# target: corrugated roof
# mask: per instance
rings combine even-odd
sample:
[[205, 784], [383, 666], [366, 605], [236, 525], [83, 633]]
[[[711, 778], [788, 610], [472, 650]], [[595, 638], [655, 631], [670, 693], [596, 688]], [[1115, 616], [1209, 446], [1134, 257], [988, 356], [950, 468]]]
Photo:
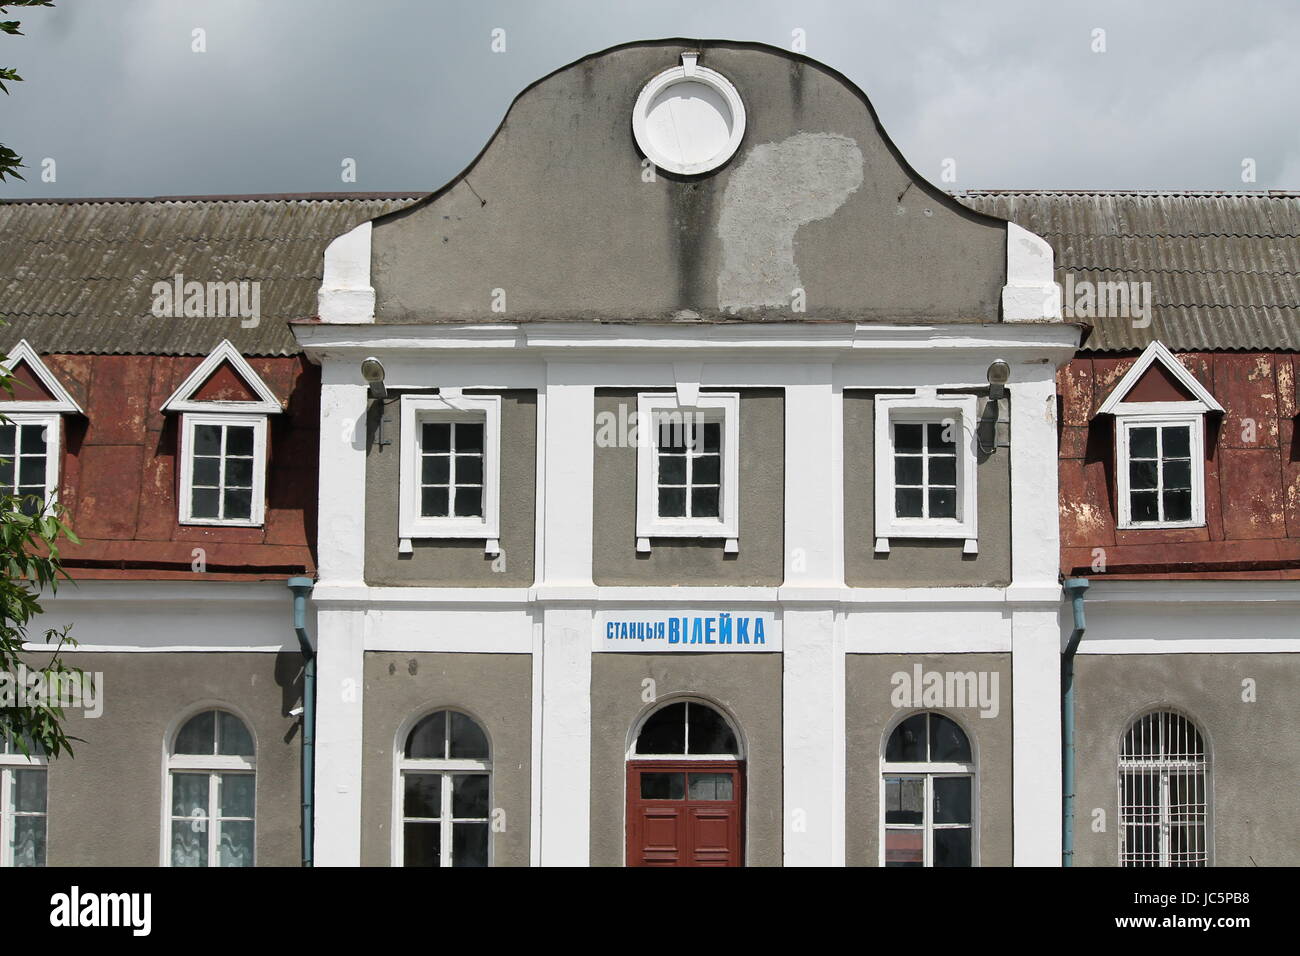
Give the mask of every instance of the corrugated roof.
[[[21, 201], [0, 203], [0, 315], [10, 326], [0, 330], [0, 347], [27, 337], [40, 352], [204, 355], [227, 337], [246, 355], [286, 355], [299, 351], [286, 322], [315, 315], [324, 246], [358, 223], [414, 202], [420, 195], [387, 193]], [[1087, 351], [1138, 351], [1156, 337], [1175, 350], [1300, 350], [1300, 193], [971, 191], [956, 196], [977, 211], [1011, 220], [1049, 240], [1056, 252], [1057, 280], [1151, 282], [1153, 319], [1145, 329], [1124, 318], [1083, 318], [1095, 326], [1084, 347]], [[244, 329], [237, 318], [157, 318], [151, 314], [153, 284], [178, 274], [197, 281], [259, 281], [261, 319], [257, 327]]]
[[1132, 318], [1078, 318], [1094, 327], [1084, 345], [1084, 351], [1138, 351], [1156, 338], [1175, 350], [1300, 350], [1300, 194], [1281, 192], [1238, 193], [1022, 191], [972, 191], [955, 194], [962, 202], [981, 212], [1008, 219], [1045, 238], [1055, 250], [1057, 281], [1128, 282], [1150, 282], [1152, 302], [1150, 326], [1138, 328]]
[[[420, 195], [387, 193], [227, 197], [184, 197], [0, 202], [0, 316], [9, 327], [0, 329], [0, 345], [7, 347], [25, 337], [42, 353], [130, 353], [204, 355], [226, 337], [246, 356], [292, 355], [299, 350], [286, 321], [315, 315], [325, 245], [358, 223], [407, 205]], [[178, 273], [196, 282], [258, 281], [260, 321], [254, 328], [242, 328], [240, 318], [158, 318], [151, 313], [153, 283], [171, 280]]]

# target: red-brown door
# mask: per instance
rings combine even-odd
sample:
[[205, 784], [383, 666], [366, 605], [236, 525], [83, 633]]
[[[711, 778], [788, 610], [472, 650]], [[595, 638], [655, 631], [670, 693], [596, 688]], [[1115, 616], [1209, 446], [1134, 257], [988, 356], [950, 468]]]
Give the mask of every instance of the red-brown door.
[[627, 862], [629, 866], [743, 866], [744, 764], [736, 761], [630, 761], [627, 766]]

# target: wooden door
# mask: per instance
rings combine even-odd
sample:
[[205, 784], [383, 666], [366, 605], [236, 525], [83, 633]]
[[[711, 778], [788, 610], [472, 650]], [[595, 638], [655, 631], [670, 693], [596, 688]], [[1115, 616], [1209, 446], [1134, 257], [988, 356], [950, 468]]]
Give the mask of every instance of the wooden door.
[[628, 866], [743, 866], [744, 764], [736, 761], [629, 761], [627, 777], [627, 837], [626, 858]]

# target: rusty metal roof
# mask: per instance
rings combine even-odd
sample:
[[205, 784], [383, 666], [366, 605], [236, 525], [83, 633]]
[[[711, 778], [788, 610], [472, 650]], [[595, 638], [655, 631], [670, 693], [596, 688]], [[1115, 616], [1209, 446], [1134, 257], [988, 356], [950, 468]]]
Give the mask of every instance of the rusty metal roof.
[[[401, 207], [420, 197], [416, 192], [225, 197], [19, 201], [0, 203], [0, 320], [0, 345], [7, 348], [24, 337], [41, 353], [204, 355], [226, 337], [246, 356], [294, 355], [299, 350], [286, 321], [315, 315], [325, 245], [360, 222]], [[240, 318], [158, 318], [152, 314], [154, 284], [180, 273], [188, 282], [258, 281], [260, 319], [255, 327], [242, 328]]]
[[960, 201], [986, 214], [1008, 219], [1045, 238], [1055, 250], [1057, 282], [1149, 282], [1152, 301], [1150, 326], [1140, 328], [1132, 318], [1077, 318], [1094, 326], [1082, 349], [1099, 352], [1140, 350], [1155, 338], [1177, 351], [1216, 350], [1300, 350], [1300, 193], [1010, 191], [957, 192]]

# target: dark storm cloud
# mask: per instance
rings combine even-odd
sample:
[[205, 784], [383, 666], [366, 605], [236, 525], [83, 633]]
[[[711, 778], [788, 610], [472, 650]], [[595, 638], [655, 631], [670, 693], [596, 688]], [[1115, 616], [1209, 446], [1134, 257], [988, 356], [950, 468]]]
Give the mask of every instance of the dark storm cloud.
[[[1272, 2], [1002, 3], [611, 2], [607, 0], [508, 2], [344, 2], [193, 0], [59, 0], [57, 8], [19, 11], [26, 37], [0, 37], [0, 63], [16, 66], [25, 78], [1, 103], [0, 140], [26, 157], [28, 182], [0, 187], [6, 197], [244, 193], [437, 188], [461, 170], [480, 149], [519, 90], [542, 75], [587, 53], [630, 40], [674, 36], [756, 40], [789, 48], [794, 29], [806, 34], [807, 53], [845, 73], [867, 93], [902, 152], [924, 175], [946, 187], [1295, 188], [1300, 182], [1300, 70], [1300, 8]], [[57, 182], [41, 182], [41, 159], [56, 161]], [[357, 160], [357, 183], [341, 181], [343, 159]], [[1242, 160], [1257, 163], [1258, 182], [1242, 183]], [[206, 53], [191, 51], [193, 30], [205, 30]], [[505, 30], [506, 52], [491, 52], [495, 28]], [[956, 182], [941, 180], [945, 159], [954, 161]], [[1105, 31], [1106, 53], [1092, 51], [1097, 28]]]

